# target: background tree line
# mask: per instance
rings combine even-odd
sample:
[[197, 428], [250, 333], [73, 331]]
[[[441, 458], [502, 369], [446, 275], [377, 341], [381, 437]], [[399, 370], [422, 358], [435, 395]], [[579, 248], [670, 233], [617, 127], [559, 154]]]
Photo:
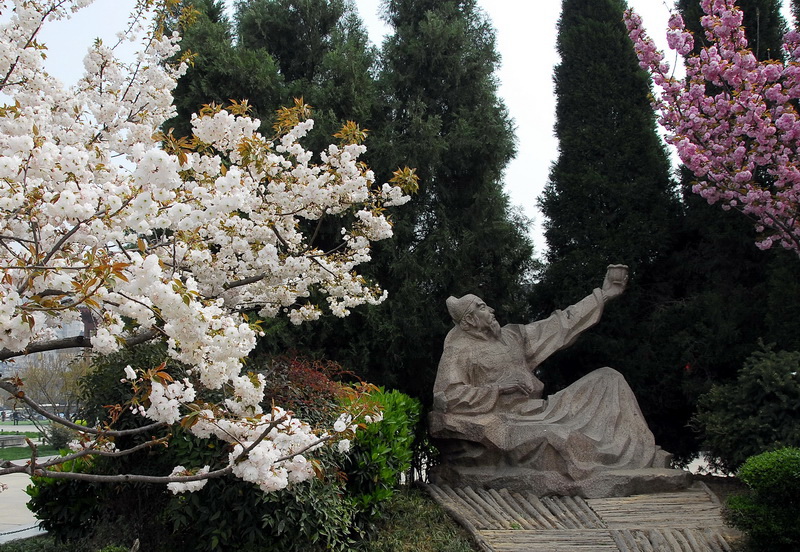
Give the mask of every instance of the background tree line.
[[[691, 175], [672, 172], [649, 102], [650, 80], [639, 67], [622, 21], [624, 0], [563, 0], [558, 40], [561, 61], [555, 71], [559, 152], [540, 202], [545, 221], [547, 252], [535, 252], [527, 232], [529, 222], [511, 206], [503, 188], [503, 169], [515, 153], [513, 123], [498, 93], [494, 72], [499, 61], [492, 25], [474, 0], [386, 0], [385, 16], [393, 31], [380, 46], [373, 46], [352, 4], [343, 0], [254, 0], [237, 2], [230, 21], [220, 0], [194, 0], [199, 17], [186, 31], [183, 46], [197, 56], [176, 92], [180, 115], [170, 123], [176, 134], [186, 134], [189, 114], [205, 103], [247, 98], [266, 127], [274, 110], [300, 96], [313, 107], [320, 141], [348, 119], [369, 130], [367, 161], [382, 183], [400, 163], [416, 168], [421, 187], [411, 203], [394, 212], [395, 238], [378, 246], [367, 272], [389, 290], [389, 300], [378, 307], [360, 307], [347, 320], [327, 319], [297, 329], [284, 322], [271, 322], [259, 350], [266, 356], [292, 349], [340, 362], [360, 377], [400, 389], [428, 403], [444, 336], [451, 326], [443, 304], [447, 296], [475, 292], [496, 308], [500, 323], [533, 320], [582, 298], [598, 282], [608, 263], [625, 262], [633, 273], [628, 293], [605, 313], [603, 322], [539, 369], [551, 393], [599, 366], [612, 365], [628, 378], [661, 445], [686, 459], [698, 451], [700, 434], [691, 427], [698, 399], [716, 383], [731, 382], [761, 340], [786, 350], [800, 350], [796, 321], [800, 313], [800, 260], [786, 250], [758, 251], [751, 223], [739, 214], [724, 211], [691, 193]], [[744, 24], [757, 56], [778, 56], [785, 23], [776, 0], [743, 0]], [[699, 37], [699, 2], [680, 0], [676, 6]], [[318, 239], [335, 243], [338, 228], [322, 225]]]

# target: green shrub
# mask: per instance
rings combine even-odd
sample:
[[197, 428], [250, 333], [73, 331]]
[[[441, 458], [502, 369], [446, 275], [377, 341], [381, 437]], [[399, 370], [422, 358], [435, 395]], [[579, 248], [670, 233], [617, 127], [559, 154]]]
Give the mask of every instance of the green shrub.
[[49, 445], [58, 450], [65, 449], [69, 446], [67, 445], [76, 438], [75, 432], [57, 423], [52, 423], [44, 429], [44, 439]]
[[[297, 484], [281, 492], [265, 493], [253, 484], [234, 478], [212, 479], [198, 492], [175, 495], [169, 494], [160, 517], [171, 533], [168, 546], [163, 543], [158, 549], [173, 552], [224, 552], [230, 550], [245, 552], [261, 552], [265, 550], [298, 551], [342, 551], [350, 549], [355, 509], [345, 496], [344, 484], [335, 475], [332, 452], [328, 450], [314, 454], [329, 473], [325, 478]], [[228, 459], [228, 444], [214, 439], [201, 439], [179, 430], [170, 442], [170, 448], [160, 456], [168, 456], [172, 465], [219, 465]]]
[[751, 457], [744, 463], [738, 473], [739, 478], [750, 488], [750, 493], [730, 497], [727, 502], [726, 518], [730, 524], [746, 533], [750, 538], [753, 548], [760, 550], [781, 551], [797, 550], [800, 545], [800, 448], [784, 448]]
[[391, 497], [400, 484], [401, 475], [410, 469], [413, 453], [413, 446], [416, 428], [419, 419], [421, 407], [420, 402], [398, 391], [371, 393], [371, 398], [376, 399], [382, 410], [383, 419], [379, 422], [372, 423], [357, 432], [351, 450], [344, 462], [342, 468], [347, 477], [347, 490], [359, 510], [361, 519], [366, 522], [380, 511], [380, 504]]
[[[172, 495], [164, 486], [127, 483], [100, 484], [61, 480], [35, 479], [31, 493], [34, 510], [58, 540], [93, 550], [106, 546], [125, 546], [138, 537], [143, 550], [178, 552], [261, 551], [265, 550], [302, 551], [351, 550], [355, 537], [397, 488], [402, 473], [409, 469], [420, 404], [402, 393], [377, 391], [368, 398], [381, 406], [384, 420], [357, 430], [349, 456], [336, 453], [329, 446], [313, 454], [325, 476], [276, 493], [264, 493], [254, 485], [234, 478], [210, 480], [200, 492]], [[358, 396], [352, 388], [333, 379], [345, 373], [338, 364], [288, 355], [260, 365], [255, 361], [249, 366], [264, 373], [268, 379], [265, 407], [274, 402], [295, 411], [301, 418], [329, 428], [342, 410], [342, 405]], [[113, 459], [97, 458], [78, 467], [93, 473], [109, 474], [130, 473], [164, 475], [176, 465], [226, 467], [231, 445], [213, 438], [201, 440], [179, 426], [170, 429], [168, 446]], [[85, 409], [81, 414], [90, 424], [111, 422], [105, 405], [123, 404], [131, 398], [130, 386], [120, 382], [126, 364], [136, 369], [149, 369], [165, 356], [162, 343], [139, 347], [97, 359], [90, 374], [82, 381]], [[125, 430], [148, 422], [123, 408], [113, 426]], [[150, 436], [145, 435], [116, 439], [119, 450], [135, 446]], [[185, 368], [171, 361], [165, 369], [178, 378]], [[220, 399], [204, 389], [207, 401]]]
[[[160, 543], [165, 542], [165, 526], [162, 516], [163, 509], [170, 496], [164, 486], [135, 483], [98, 483], [61, 479], [33, 478], [28, 491], [32, 498], [29, 504], [44, 528], [60, 543], [68, 543], [69, 550], [93, 552], [104, 547], [117, 545], [128, 548], [137, 537], [141, 537], [141, 550], [156, 550]], [[137, 369], [147, 369], [160, 363], [165, 351], [165, 345], [159, 344], [148, 344], [95, 359], [91, 370], [80, 382], [84, 409], [79, 415], [90, 425], [112, 422], [105, 405], [123, 404], [132, 397], [131, 387], [119, 380], [124, 377], [124, 367], [129, 364]], [[109, 475], [124, 473], [135, 473], [147, 475], [167, 475], [176, 464], [168, 449], [143, 451], [119, 458], [108, 459], [99, 457], [72, 465], [66, 465], [65, 469], [75, 468], [91, 473]], [[126, 408], [113, 425], [117, 429], [129, 429], [150, 423], [145, 418], [131, 414]], [[150, 439], [151, 434], [116, 439], [117, 448], [125, 449]], [[168, 362], [171, 372], [178, 374], [183, 367]], [[167, 435], [165, 431], [156, 437]]]
[[[99, 483], [66, 479], [38, 477], [31, 477], [32, 484], [25, 490], [29, 496], [28, 507], [40, 521], [40, 526], [49, 532], [60, 542], [74, 541], [84, 537], [94, 529], [103, 512], [103, 503], [101, 498], [105, 491]], [[57, 471], [72, 471], [85, 473], [90, 471], [89, 461], [78, 459], [50, 469]]]
[[176, 552], [215, 552], [233, 550], [244, 552], [261, 552], [265, 550], [279, 550], [288, 552], [313, 551], [346, 551], [352, 548], [353, 517], [356, 509], [345, 499], [341, 484], [329, 479], [301, 483], [281, 492], [265, 493], [252, 484], [237, 480], [212, 480], [200, 491], [173, 497], [165, 512], [165, 518], [171, 521], [175, 537], [169, 549]]
[[692, 422], [703, 434], [703, 449], [707, 451], [712, 467], [734, 474], [748, 457], [784, 446], [800, 446], [800, 366], [800, 352], [774, 352], [768, 346], [748, 357], [735, 382], [715, 386], [698, 400], [698, 411]]
[[[339, 464], [346, 457], [328, 448], [313, 454], [326, 476], [268, 495], [252, 484], [233, 478], [210, 480], [200, 492], [172, 495], [164, 486], [126, 483], [95, 485], [71, 481], [36, 481], [37, 493], [46, 498], [60, 493], [76, 499], [75, 507], [44, 499], [37, 501], [37, 511], [61, 541], [69, 541], [74, 550], [85, 543], [95, 547], [128, 544], [139, 537], [142, 551], [196, 552], [284, 550], [288, 551], [349, 550], [359, 532], [355, 519], [364, 504], [371, 504], [386, 494], [380, 488], [394, 484], [407, 462], [398, 452], [402, 465], [394, 459], [380, 459], [364, 477], [375, 477], [375, 483], [357, 485], [358, 492], [372, 493], [375, 497], [353, 500]], [[352, 389], [332, 379], [343, 371], [337, 364], [287, 356], [259, 367], [255, 361], [249, 366], [264, 373], [269, 380], [264, 408], [275, 402], [324, 427], [330, 427], [341, 411], [341, 402], [353, 396]], [[176, 465], [223, 467], [228, 464], [229, 444], [213, 438], [203, 440], [176, 426], [169, 433], [169, 446], [111, 459], [96, 458], [91, 472], [107, 474], [131, 473], [165, 475]], [[91, 424], [110, 422], [104, 405], [124, 403], [132, 397], [130, 387], [119, 382], [128, 363], [135, 369], [149, 369], [163, 356], [163, 345], [155, 344], [97, 359], [91, 372], [82, 382], [86, 407], [82, 414]], [[398, 449], [390, 441], [405, 442], [406, 398], [380, 393], [387, 406], [387, 420], [364, 431], [369, 446], [393, 455]], [[113, 426], [126, 430], [148, 421], [123, 409]], [[122, 450], [149, 438], [145, 436], [118, 438], [115, 444]], [[168, 362], [167, 370], [178, 378], [184, 367]], [[82, 488], [92, 500], [92, 507], [82, 510]], [[220, 400], [208, 390], [202, 391], [210, 401]], [[356, 473], [353, 481], [362, 481]]]

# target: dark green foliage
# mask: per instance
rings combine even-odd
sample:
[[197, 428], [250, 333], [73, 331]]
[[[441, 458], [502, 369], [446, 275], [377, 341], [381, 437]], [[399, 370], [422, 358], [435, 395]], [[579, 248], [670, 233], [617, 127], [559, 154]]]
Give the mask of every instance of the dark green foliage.
[[[252, 0], [236, 2], [236, 15], [237, 47], [245, 51], [262, 52], [275, 60], [275, 65], [283, 84], [279, 96], [273, 99], [272, 109], [291, 104], [294, 98], [300, 98], [313, 107], [316, 132], [303, 143], [313, 152], [319, 151], [331, 142], [331, 136], [348, 120], [356, 121], [363, 127], [371, 128], [372, 114], [376, 100], [376, 89], [373, 76], [377, 53], [369, 43], [367, 32], [350, 3], [340, 0]], [[237, 89], [234, 83], [229, 83], [227, 89], [242, 94], [247, 91]]]
[[383, 503], [392, 496], [399, 487], [401, 475], [407, 472], [411, 466], [415, 429], [419, 421], [421, 407], [419, 401], [397, 391], [381, 392], [370, 395], [381, 405], [383, 419], [379, 422], [369, 424], [357, 433], [350, 452], [343, 461], [342, 468], [346, 475], [347, 489], [361, 517], [367, 520], [378, 514]]
[[[102, 421], [107, 421], [109, 413], [104, 405], [123, 404], [132, 397], [130, 384], [121, 380], [125, 378], [125, 367], [129, 365], [135, 370], [148, 370], [159, 365], [168, 357], [166, 342], [155, 341], [111, 354], [97, 357], [93, 360], [92, 368], [79, 382], [84, 407], [79, 415], [90, 427]], [[125, 429], [142, 425], [138, 423], [143, 418], [135, 416], [123, 416], [117, 424], [117, 429]], [[172, 360], [168, 360], [164, 368], [171, 372], [180, 373], [185, 367]]]
[[[40, 526], [61, 542], [82, 540], [91, 531], [103, 514], [103, 507], [101, 499], [105, 491], [100, 484], [74, 480], [33, 477], [31, 485], [26, 490], [29, 496], [28, 508], [35, 513], [40, 522]], [[87, 461], [80, 460], [65, 463], [62, 468], [66, 471], [74, 471], [84, 473], [90, 472], [90, 467]]]
[[[93, 551], [103, 546], [127, 545], [138, 537], [144, 550], [182, 552], [241, 550], [247, 552], [267, 550], [305, 551], [348, 550], [399, 483], [399, 474], [408, 468], [419, 411], [419, 403], [402, 394], [378, 392], [376, 400], [385, 406], [385, 421], [364, 428], [362, 440], [354, 445], [352, 461], [328, 447], [312, 454], [326, 474], [320, 479], [295, 485], [283, 492], [264, 493], [256, 486], [233, 477], [211, 480], [197, 493], [174, 495], [163, 486], [129, 483], [96, 483], [36, 478], [31, 491], [31, 507], [53, 536], [77, 550]], [[310, 421], [329, 428], [342, 409], [341, 404], [348, 396], [345, 385], [332, 379], [347, 375], [338, 364], [286, 355], [267, 363], [251, 362], [251, 368], [262, 371], [270, 382], [265, 407], [274, 402], [308, 415]], [[74, 466], [89, 473], [110, 475], [124, 473], [166, 475], [175, 465], [225, 467], [231, 446], [214, 438], [199, 439], [177, 426], [170, 431], [168, 447], [161, 447], [114, 459], [100, 458]], [[86, 420], [102, 423], [110, 421], [111, 411], [103, 405], [123, 404], [132, 397], [129, 385], [119, 382], [126, 365], [142, 370], [159, 364], [164, 357], [164, 344], [147, 345], [99, 358], [82, 383]], [[116, 428], [131, 428], [148, 422], [124, 409], [115, 423]], [[169, 362], [164, 368], [176, 377], [183, 373], [184, 366]], [[117, 439], [118, 449], [140, 443], [133, 439]], [[200, 389], [206, 399], [219, 400], [212, 393]], [[349, 465], [347, 474], [343, 473], [342, 463]]]
[[800, 28], [800, 0], [791, 0], [791, 11], [793, 16], [794, 22], [794, 29]]
[[[354, 541], [382, 510], [383, 503], [392, 496], [399, 485], [400, 476], [410, 465], [413, 437], [419, 414], [419, 403], [407, 396], [397, 392], [381, 392], [373, 396], [383, 408], [384, 420], [370, 425], [358, 431], [350, 453], [345, 456], [323, 454], [323, 464], [331, 471], [324, 480], [297, 485], [286, 491], [266, 494], [250, 484], [237, 480], [211, 481], [199, 492], [171, 498], [165, 516], [187, 544], [176, 544], [176, 550], [192, 551], [255, 550], [269, 549], [290, 551], [315, 550], [351, 550]], [[208, 461], [207, 455], [192, 453], [196, 446], [189, 443], [188, 448], [176, 453], [181, 462], [200, 465]], [[319, 363], [296, 359], [302, 365], [292, 370], [293, 375], [301, 375], [303, 383], [310, 381], [304, 377], [320, 367]], [[328, 370], [330, 366], [320, 371], [320, 381], [312, 386], [318, 389]], [[342, 469], [343, 477], [337, 475], [338, 469]], [[300, 387], [295, 380], [290, 386]]]
[[44, 429], [44, 439], [47, 444], [58, 450], [67, 448], [68, 443], [76, 438], [75, 432], [63, 426], [56, 423], [52, 423]]
[[649, 103], [650, 83], [648, 75], [641, 70], [621, 19], [626, 4], [620, 0], [563, 0], [557, 47], [561, 58], [554, 75], [557, 97], [555, 133], [559, 141], [559, 156], [551, 170], [550, 179], [539, 201], [545, 217], [545, 235], [549, 248], [542, 280], [533, 291], [536, 317], [548, 316], [556, 307], [562, 309], [586, 296], [593, 288], [601, 285], [607, 264], [626, 263], [632, 271], [627, 293], [606, 308], [601, 323], [584, 334], [576, 344], [550, 358], [540, 369], [547, 393], [554, 393], [590, 371], [606, 365], [619, 369], [630, 383], [659, 444], [680, 456], [691, 453], [694, 444], [685, 442], [683, 426], [692, 411], [682, 391], [683, 363], [665, 354], [663, 342], [677, 328], [666, 326], [659, 309], [671, 300], [671, 282], [664, 280], [664, 257], [672, 245], [679, 224], [680, 206], [665, 150], [657, 134], [654, 115]]
[[238, 550], [250, 552], [269, 550], [302, 551], [349, 550], [352, 543], [354, 508], [344, 493], [342, 483], [330, 478], [323, 481], [313, 481], [297, 485], [286, 491], [266, 494], [250, 483], [231, 479], [210, 481], [201, 491], [172, 497], [165, 511], [165, 517], [171, 522], [172, 530], [182, 538], [174, 539], [170, 549], [181, 552]]
[[379, 85], [383, 104], [372, 128], [370, 164], [382, 182], [399, 166], [415, 167], [421, 182], [411, 202], [393, 211], [395, 238], [378, 244], [368, 272], [389, 291], [389, 299], [382, 305], [359, 314], [345, 322], [346, 330], [334, 338], [346, 347], [327, 341], [333, 356], [369, 380], [401, 389], [427, 403], [445, 335], [451, 326], [444, 306], [447, 296], [477, 293], [497, 309], [499, 317], [522, 318], [526, 310], [526, 288], [532, 268], [532, 247], [527, 237], [526, 221], [511, 210], [501, 185], [502, 171], [514, 154], [513, 127], [505, 107], [498, 97], [494, 72], [499, 61], [493, 28], [474, 1], [391, 0], [385, 4], [385, 17], [395, 32], [384, 41]]
[[[787, 30], [786, 22], [781, 13], [781, 0], [737, 0], [736, 5], [744, 12], [743, 24], [749, 47], [759, 60], [774, 59], [783, 60], [785, 53], [782, 48], [783, 36]], [[698, 53], [703, 46], [708, 43], [699, 20], [703, 14], [699, 0], [677, 0], [676, 5], [684, 19], [687, 28], [693, 32], [695, 39], [694, 53]]]
[[[685, 427], [700, 395], [707, 392], [712, 384], [730, 381], [763, 337], [783, 349], [792, 350], [800, 348], [800, 335], [786, 321], [800, 313], [800, 289], [796, 275], [800, 269], [797, 257], [780, 250], [760, 251], [754, 245], [756, 235], [750, 220], [733, 211], [724, 211], [717, 205], [711, 205], [691, 191], [694, 178], [686, 169], [681, 170], [682, 209], [671, 235], [670, 245], [657, 264], [650, 284], [652, 312], [647, 321], [649, 345], [640, 349], [665, 368], [661, 379], [652, 377], [650, 387], [655, 391], [643, 406], [665, 447], [684, 455], [698, 450], [699, 443], [692, 432]], [[753, 1], [740, 2], [745, 11], [745, 26], [749, 29], [758, 27], [761, 39], [758, 55], [766, 57], [780, 46], [780, 29], [784, 24], [773, 0]], [[700, 31], [699, 2], [681, 2], [677, 3], [688, 26], [697, 36]], [[670, 392], [658, 394], [659, 383]]]
[[775, 352], [767, 347], [748, 358], [735, 381], [714, 386], [710, 392], [700, 398], [694, 421], [703, 436], [703, 449], [708, 451], [713, 466], [732, 473], [744, 463], [747, 458], [765, 451], [783, 446], [800, 446], [800, 352]]
[[244, 48], [233, 43], [231, 25], [224, 13], [224, 3], [220, 0], [191, 0], [198, 13], [195, 23], [182, 30], [181, 52], [189, 50], [194, 54], [192, 64], [178, 83], [174, 93], [177, 115], [164, 124], [164, 131], [174, 128], [175, 136], [187, 136], [190, 132], [190, 115], [199, 111], [203, 105], [212, 103], [226, 104], [231, 100], [247, 99], [253, 108], [252, 116], [268, 121], [276, 108], [284, 102], [283, 81], [274, 60], [266, 50]]
[[648, 75], [640, 69], [621, 19], [624, 3], [619, 0], [564, 0], [559, 24], [558, 47], [562, 62], [556, 67], [554, 79], [558, 97], [555, 128], [560, 153], [539, 203], [546, 217], [545, 232], [549, 249], [545, 280], [557, 282], [558, 290], [552, 290], [553, 308], [580, 298], [584, 291], [575, 289], [601, 277], [609, 262], [626, 262], [635, 276], [649, 267], [668, 242], [670, 227], [679, 211], [665, 151], [655, 131], [655, 121], [648, 97], [650, 83]]
[[800, 448], [784, 448], [770, 452], [751, 457], [743, 464], [738, 473], [738, 477], [750, 487], [750, 493], [731, 497], [727, 501], [726, 519], [731, 524], [744, 532], [750, 537], [751, 549], [769, 551], [795, 551], [800, 544], [800, 470]]
[[[440, 507], [421, 490], [405, 488], [394, 495], [388, 502], [383, 516], [374, 522], [372, 529], [372, 539], [361, 538], [354, 542], [350, 550], [369, 552], [472, 552], [476, 547], [468, 534]], [[55, 542], [51, 536], [46, 536], [0, 544], [0, 552], [65, 552], [65, 545]], [[84, 552], [97, 552], [97, 548], [89, 548]], [[78, 552], [78, 548], [71, 546], [69, 552]], [[121, 550], [129, 550], [130, 546], [122, 546]], [[271, 549], [262, 548], [259, 552], [264, 552]]]
[[[345, 120], [353, 120], [370, 130], [366, 160], [382, 184], [401, 166], [416, 167], [421, 180], [420, 191], [409, 204], [392, 210], [396, 238], [378, 244], [364, 274], [389, 290], [389, 300], [380, 306], [358, 308], [347, 320], [323, 320], [297, 328], [276, 321], [269, 324], [270, 333], [259, 343], [260, 351], [272, 356], [294, 348], [319, 357], [335, 359], [365, 379], [403, 390], [428, 401], [443, 339], [450, 326], [443, 303], [449, 294], [480, 293], [497, 309], [500, 316], [522, 319], [527, 308], [526, 288], [533, 265], [526, 220], [511, 210], [500, 183], [503, 169], [514, 153], [513, 129], [507, 111], [498, 97], [494, 71], [498, 63], [493, 29], [474, 1], [407, 1], [386, 3], [386, 15], [396, 32], [386, 43], [380, 61], [351, 3], [340, 0], [255, 0], [236, 2], [234, 50], [261, 53], [274, 61], [280, 83], [279, 100], [270, 109], [285, 105], [301, 95], [312, 107], [317, 131], [303, 145], [318, 152]], [[232, 80], [205, 77], [216, 60], [208, 58], [182, 80], [176, 95], [194, 97], [188, 90], [223, 90], [228, 98], [255, 97]], [[338, 226], [323, 221], [316, 243], [327, 250], [339, 245]], [[212, 9], [207, 9], [210, 22], [216, 20]], [[199, 43], [191, 49], [199, 51], [208, 47]], [[260, 103], [256, 113], [265, 117]]]
[[0, 552], [64, 552], [63, 546], [50, 537], [45, 536], [43, 537], [37, 537], [0, 544]]
[[[550, 262], [536, 291], [535, 305], [541, 316], [578, 300], [600, 282], [607, 262], [624, 262], [632, 267], [629, 290], [604, 313], [603, 320], [577, 343], [542, 366], [542, 377], [551, 393], [594, 368], [608, 364], [620, 370], [631, 384], [659, 444], [685, 461], [698, 451], [698, 435], [687, 428], [698, 398], [714, 384], [731, 380], [762, 337], [785, 349], [800, 349], [800, 336], [787, 321], [800, 314], [800, 287], [797, 282], [800, 261], [785, 252], [757, 250], [752, 224], [738, 213], [722, 211], [691, 192], [691, 178], [683, 170], [680, 202], [673, 196], [669, 173], [653, 129], [646, 77], [640, 73], [618, 21], [623, 3], [617, 0], [594, 2], [565, 0], [559, 40], [562, 62], [556, 71], [560, 156], [551, 173], [551, 181], [543, 197]], [[762, 54], [774, 51], [782, 22], [772, 0], [746, 2], [745, 14], [758, 12]], [[700, 23], [684, 12], [688, 27], [696, 30]], [[680, 2], [679, 7], [699, 8], [698, 1]], [[754, 26], [753, 18], [745, 18], [745, 25]]]

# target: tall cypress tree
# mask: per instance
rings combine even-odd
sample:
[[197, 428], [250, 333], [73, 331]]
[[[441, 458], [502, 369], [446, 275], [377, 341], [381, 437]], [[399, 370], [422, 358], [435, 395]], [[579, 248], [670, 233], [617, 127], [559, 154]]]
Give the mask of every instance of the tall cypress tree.
[[554, 78], [557, 97], [555, 134], [559, 142], [559, 155], [539, 203], [545, 217], [545, 232], [548, 248], [546, 279], [558, 280], [561, 291], [554, 291], [553, 299], [559, 301], [575, 299], [574, 291], [585, 287], [587, 280], [598, 277], [609, 262], [626, 262], [636, 276], [663, 249], [671, 222], [677, 211], [667, 156], [655, 130], [655, 120], [648, 98], [650, 87], [649, 78], [639, 67], [622, 21], [624, 2], [617, 0], [563, 0], [557, 46], [561, 61], [555, 70]]
[[626, 4], [621, 0], [563, 0], [558, 29], [557, 47], [561, 60], [554, 73], [557, 98], [555, 133], [559, 141], [559, 154], [539, 203], [544, 214], [549, 263], [536, 290], [536, 306], [541, 316], [575, 302], [600, 283], [608, 263], [625, 263], [632, 269], [628, 292], [608, 308], [600, 325], [585, 334], [579, 342], [550, 359], [540, 370], [551, 393], [598, 366], [609, 365], [621, 371], [630, 382], [660, 443], [676, 452], [683, 447], [673, 436], [675, 411], [688, 420], [689, 412], [677, 389], [669, 389], [669, 382], [677, 376], [658, 354], [658, 323], [652, 319], [655, 306], [665, 300], [665, 285], [660, 277], [658, 263], [669, 249], [678, 220], [679, 204], [665, 149], [656, 132], [654, 114], [649, 104], [650, 79], [640, 68], [621, 18]]
[[515, 152], [513, 129], [507, 110], [498, 96], [494, 73], [499, 61], [493, 28], [474, 0], [390, 0], [385, 3], [386, 19], [395, 31], [384, 43], [379, 84], [384, 102], [375, 133], [373, 166], [383, 180], [400, 164], [416, 168], [420, 186], [412, 201], [394, 212], [395, 238], [378, 246], [372, 272], [389, 291], [388, 302], [363, 317], [367, 345], [363, 360], [376, 380], [390, 382], [422, 398], [429, 399], [444, 338], [452, 324], [444, 307], [447, 296], [477, 293], [498, 310], [498, 319], [522, 317], [526, 306], [524, 285], [531, 268], [532, 247], [523, 218], [511, 210], [501, 183], [504, 168]]
[[290, 105], [297, 97], [312, 105], [316, 131], [303, 143], [313, 151], [318, 151], [332, 141], [331, 136], [348, 120], [357, 121], [363, 128], [371, 125], [373, 111], [377, 100], [377, 90], [374, 77], [378, 51], [369, 43], [368, 35], [352, 3], [344, 0], [250, 0], [236, 2], [236, 26], [239, 47], [248, 51], [266, 51], [274, 60], [285, 85], [275, 109], [281, 105]]

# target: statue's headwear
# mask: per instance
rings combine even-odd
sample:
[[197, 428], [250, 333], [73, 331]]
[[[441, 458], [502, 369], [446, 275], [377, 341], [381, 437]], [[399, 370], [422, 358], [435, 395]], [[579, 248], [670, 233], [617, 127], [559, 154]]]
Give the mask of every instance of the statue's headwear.
[[446, 304], [449, 314], [456, 325], [460, 324], [466, 315], [469, 314], [475, 305], [480, 299], [476, 295], [468, 294], [458, 298], [451, 296], [446, 300]]

